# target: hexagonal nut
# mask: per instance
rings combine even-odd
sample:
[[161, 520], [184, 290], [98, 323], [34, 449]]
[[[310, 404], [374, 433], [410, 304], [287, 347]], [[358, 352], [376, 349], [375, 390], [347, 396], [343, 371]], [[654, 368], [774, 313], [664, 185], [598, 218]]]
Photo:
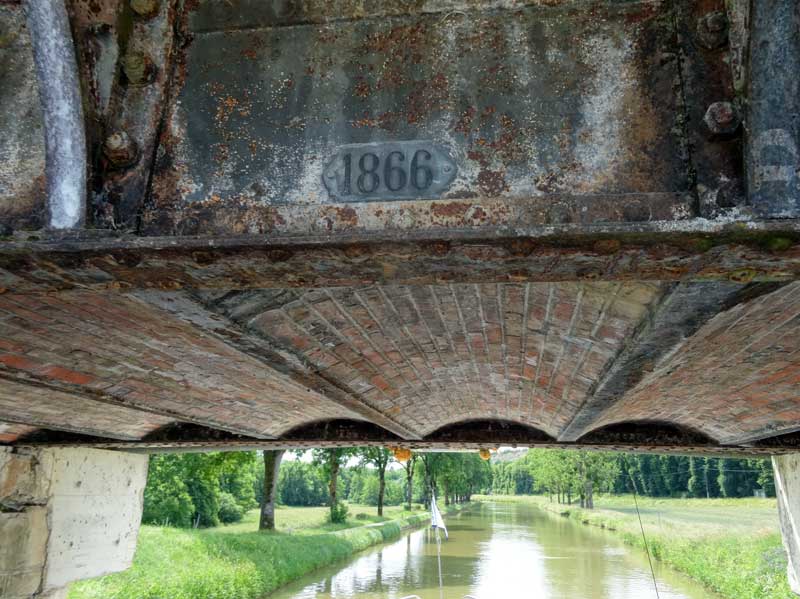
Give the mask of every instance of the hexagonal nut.
[[129, 85], [138, 86], [147, 84], [153, 81], [156, 69], [151, 59], [146, 54], [139, 52], [128, 52], [124, 57], [122, 61], [122, 70]]
[[124, 168], [133, 165], [138, 159], [138, 146], [125, 131], [117, 131], [108, 136], [105, 140], [103, 146], [103, 153], [111, 166], [116, 169]]
[[704, 117], [704, 122], [710, 132], [715, 135], [724, 136], [729, 136], [734, 134], [739, 130], [741, 123], [741, 119], [738, 108], [732, 102], [722, 101], [711, 104], [707, 110]]
[[709, 50], [713, 50], [722, 46], [727, 42], [729, 25], [726, 12], [721, 11], [715, 11], [709, 13], [698, 19], [697, 28], [697, 39], [701, 46]]
[[130, 5], [135, 15], [136, 15], [142, 18], [151, 18], [157, 14], [160, 7], [159, 0], [130, 0]]

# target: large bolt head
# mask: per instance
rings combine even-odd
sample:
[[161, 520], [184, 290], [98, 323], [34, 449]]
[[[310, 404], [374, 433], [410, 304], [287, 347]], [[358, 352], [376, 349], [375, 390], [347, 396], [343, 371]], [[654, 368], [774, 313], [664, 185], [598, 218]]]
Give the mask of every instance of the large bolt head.
[[131, 8], [136, 15], [143, 18], [150, 18], [156, 15], [159, 10], [159, 0], [130, 0], [130, 4]]
[[709, 50], [713, 50], [722, 46], [728, 41], [728, 19], [726, 13], [721, 11], [715, 11], [705, 15], [698, 20], [697, 27], [697, 39], [701, 46]]
[[103, 147], [103, 154], [113, 168], [123, 168], [131, 165], [135, 163], [138, 157], [138, 149], [136, 144], [125, 131], [119, 131], [113, 133], [106, 138]]
[[704, 122], [712, 134], [726, 136], [736, 133], [741, 124], [741, 120], [738, 109], [730, 102], [723, 101], [714, 103], [709, 106], [704, 117]]

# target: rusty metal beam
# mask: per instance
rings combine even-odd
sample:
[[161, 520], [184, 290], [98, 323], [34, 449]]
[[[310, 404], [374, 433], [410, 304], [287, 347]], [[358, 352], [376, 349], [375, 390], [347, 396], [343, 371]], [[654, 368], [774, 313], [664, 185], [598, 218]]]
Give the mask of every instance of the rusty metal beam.
[[[94, 443], [48, 443], [22, 442], [14, 446], [24, 447], [42, 445], [53, 447], [65, 446], [138, 451], [147, 453], [178, 452], [275, 450], [302, 450], [316, 448], [361, 447], [381, 447], [398, 445], [397, 441], [345, 441], [289, 440], [282, 439], [265, 441], [206, 441], [116, 442], [103, 441]], [[704, 455], [724, 457], [766, 457], [772, 455], [796, 453], [797, 447], [741, 446], [725, 445], [707, 446], [643, 445], [619, 443], [594, 443], [590, 444], [574, 443], [526, 443], [515, 443], [513, 447], [528, 447], [532, 448], [654, 453], [677, 455]], [[449, 451], [473, 451], [494, 446], [490, 439], [485, 442], [463, 441], [436, 442], [432, 441], [403, 441], [400, 445], [416, 451], [444, 452]]]
[[338, 382], [326, 378], [300, 357], [293, 354], [290, 350], [277, 346], [273, 341], [255, 333], [248, 332], [224, 315], [210, 310], [186, 293], [143, 291], [135, 294], [138, 298], [166, 310], [178, 318], [200, 328], [207, 334], [211, 334], [239, 352], [253, 357], [285, 379], [287, 385], [301, 386], [317, 393], [322, 401], [331, 401], [343, 407], [403, 439], [420, 439], [421, 434], [406, 427], [366, 403], [358, 393]]
[[628, 225], [533, 227], [510, 230], [503, 228], [385, 232], [380, 234], [281, 237], [265, 236], [216, 237], [60, 237], [0, 242], [0, 289], [23, 293], [77, 288], [104, 290], [140, 288], [239, 289], [277, 287], [362, 286], [374, 284], [434, 284], [448, 282], [611, 280], [678, 280], [787, 281], [800, 279], [800, 221], [766, 221], [746, 224], [687, 221], [679, 227], [655, 223]]
[[800, 425], [779, 429], [764, 430], [757, 433], [744, 436], [735, 437], [723, 439], [725, 443], [736, 445], [764, 444], [769, 445], [771, 441], [777, 441], [779, 437], [783, 437], [792, 436], [800, 432]]

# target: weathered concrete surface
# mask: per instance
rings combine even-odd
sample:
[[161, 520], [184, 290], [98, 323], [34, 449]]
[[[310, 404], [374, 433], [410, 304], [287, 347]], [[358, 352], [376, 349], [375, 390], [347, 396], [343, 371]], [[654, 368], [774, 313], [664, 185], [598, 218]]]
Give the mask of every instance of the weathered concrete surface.
[[800, 453], [773, 457], [773, 463], [780, 518], [781, 531], [788, 558], [788, 574], [790, 585], [795, 594], [800, 595]]
[[0, 513], [0, 535], [2, 539], [0, 546], [0, 596], [4, 599], [26, 599], [33, 596], [41, 587], [42, 578], [47, 550], [48, 529], [46, 507], [29, 507], [23, 512]]
[[22, 599], [64, 596], [64, 589], [70, 582], [123, 570], [131, 565], [141, 518], [143, 495], [147, 472], [147, 456], [90, 449], [20, 449], [0, 448], [0, 537], [0, 596], [4, 599]]
[[147, 456], [95, 450], [62, 449], [53, 451], [51, 477], [48, 504], [48, 525], [50, 530], [43, 590], [62, 587], [74, 580], [89, 578], [127, 569], [131, 564], [136, 546], [143, 505], [143, 493], [147, 477]]

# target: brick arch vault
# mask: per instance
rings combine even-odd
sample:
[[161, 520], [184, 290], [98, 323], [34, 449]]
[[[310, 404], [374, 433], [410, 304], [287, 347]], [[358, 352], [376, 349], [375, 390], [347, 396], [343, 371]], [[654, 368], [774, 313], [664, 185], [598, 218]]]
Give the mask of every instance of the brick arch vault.
[[[641, 440], [640, 445], [687, 444], [674, 430], [696, 431], [708, 438], [699, 447], [760, 447], [774, 436], [783, 448], [793, 446], [800, 416], [796, 395], [798, 335], [792, 334], [798, 318], [797, 285], [702, 282], [682, 283], [593, 281], [585, 282], [472, 283], [210, 291], [188, 290], [103, 293], [76, 290], [47, 294], [0, 294], [0, 434], [5, 442], [52, 441], [110, 445], [230, 444], [267, 446], [311, 443], [316, 432], [320, 443], [376, 442], [382, 439], [410, 444], [435, 443], [435, 432], [451, 427], [447, 443], [490, 443], [501, 433], [489, 423], [506, 422], [520, 427], [513, 443], [597, 444]], [[619, 436], [619, 426], [651, 429], [650, 437]], [[321, 422], [351, 422], [337, 435], [314, 425]], [[540, 436], [522, 434], [523, 428], [541, 432]], [[302, 439], [291, 431], [306, 430]]]

